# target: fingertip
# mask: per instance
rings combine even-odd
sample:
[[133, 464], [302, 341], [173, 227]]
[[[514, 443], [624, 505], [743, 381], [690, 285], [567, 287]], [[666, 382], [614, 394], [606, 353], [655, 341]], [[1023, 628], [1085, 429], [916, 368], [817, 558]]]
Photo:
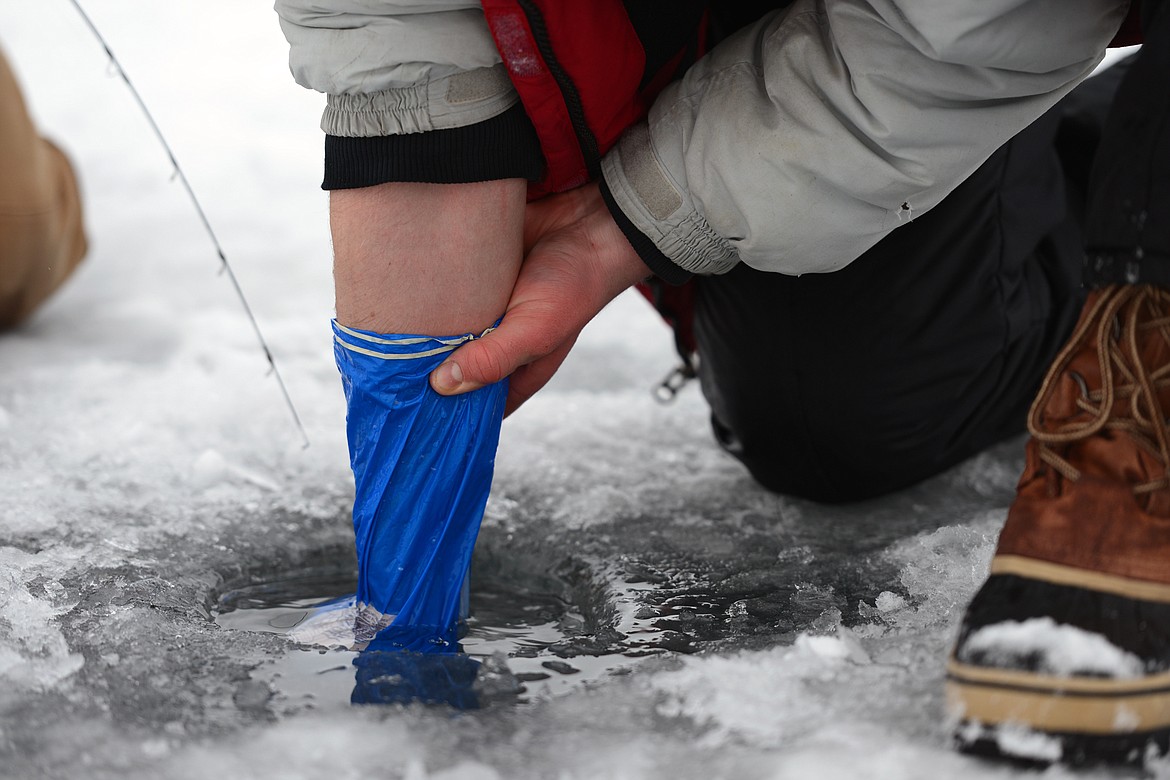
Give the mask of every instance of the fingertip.
[[431, 385], [436, 392], [445, 395], [457, 394], [463, 388], [464, 380], [462, 370], [457, 362], [453, 360], [447, 360], [435, 369], [431, 375]]

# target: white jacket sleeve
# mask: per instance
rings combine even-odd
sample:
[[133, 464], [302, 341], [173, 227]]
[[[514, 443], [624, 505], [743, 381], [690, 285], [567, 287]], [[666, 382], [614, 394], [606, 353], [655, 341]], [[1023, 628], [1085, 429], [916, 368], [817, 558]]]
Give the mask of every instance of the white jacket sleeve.
[[621, 212], [675, 264], [693, 273], [723, 273], [740, 260], [755, 268], [791, 274], [833, 271], [851, 262], [895, 227], [929, 210], [973, 172], [995, 149], [1043, 113], [1094, 69], [1126, 12], [1129, 0], [798, 0], [788, 10], [770, 16], [726, 40], [658, 98], [646, 124], [633, 127], [603, 161], [605, 182]]
[[290, 68], [298, 84], [329, 95], [321, 127], [330, 136], [365, 137], [405, 134], [467, 126], [499, 115], [519, 101], [499, 56], [479, 3], [470, 0], [278, 0], [275, 6], [283, 32], [290, 44]]

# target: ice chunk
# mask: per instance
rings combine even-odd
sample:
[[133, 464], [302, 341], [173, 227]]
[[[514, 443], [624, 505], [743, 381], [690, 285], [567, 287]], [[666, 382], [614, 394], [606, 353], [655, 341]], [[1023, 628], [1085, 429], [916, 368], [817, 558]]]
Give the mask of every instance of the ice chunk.
[[352, 595], [326, 602], [313, 607], [305, 618], [289, 631], [289, 637], [302, 644], [351, 649], [355, 646], [355, 626], [358, 614], [355, 597]]
[[10, 547], [2, 547], [0, 551], [0, 681], [17, 690], [44, 690], [67, 678], [82, 668], [85, 659], [79, 654], [72, 653], [61, 631], [54, 623], [55, 618], [67, 611], [73, 604], [55, 604], [52, 600], [52, 590], [48, 591], [50, 599], [40, 598], [29, 592], [25, 576], [35, 576], [38, 566], [38, 557]]
[[653, 687], [667, 696], [658, 708], [660, 715], [688, 718], [707, 728], [702, 743], [711, 747], [731, 739], [769, 745], [814, 732], [821, 721], [808, 715], [812, 711], [825, 712], [824, 688], [840, 681], [848, 687], [857, 684], [849, 679], [860, 666], [864, 674], [877, 673], [852, 633], [844, 636], [800, 634], [792, 646], [760, 652], [746, 652], [722, 657], [688, 658], [682, 669], [656, 675], [652, 680]]
[[206, 449], [197, 457], [192, 467], [193, 481], [197, 487], [204, 488], [233, 480], [245, 482], [269, 491], [275, 492], [280, 490], [280, 486], [271, 479], [254, 471], [229, 462], [221, 453], [214, 449]]
[[206, 449], [198, 456], [192, 466], [192, 477], [196, 485], [200, 487], [207, 487], [224, 481], [228, 478], [229, 472], [226, 460], [218, 451], [211, 449]]
[[795, 648], [803, 650], [830, 661], [843, 660], [850, 656], [849, 647], [837, 637], [817, 636], [802, 634], [796, 639]]

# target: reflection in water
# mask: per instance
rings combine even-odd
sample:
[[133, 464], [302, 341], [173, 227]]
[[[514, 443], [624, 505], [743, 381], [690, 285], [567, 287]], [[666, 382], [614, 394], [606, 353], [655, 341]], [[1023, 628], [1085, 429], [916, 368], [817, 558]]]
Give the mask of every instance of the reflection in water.
[[273, 709], [280, 714], [360, 703], [401, 703], [414, 701], [466, 708], [558, 694], [626, 668], [636, 661], [622, 654], [630, 649], [609, 626], [603, 589], [579, 606], [571, 600], [572, 587], [549, 574], [525, 578], [523, 569], [500, 578], [493, 572], [481, 573], [472, 591], [470, 615], [456, 636], [438, 636], [432, 631], [409, 632], [382, 625], [369, 626], [355, 603], [352, 565], [285, 573], [224, 592], [219, 596], [216, 622], [223, 628], [284, 634], [301, 647], [253, 672], [253, 678], [274, 692]]
[[460, 710], [477, 709], [481, 706], [476, 681], [482, 664], [464, 653], [423, 653], [404, 651], [395, 643], [378, 637], [352, 660], [356, 669], [355, 682], [350, 701], [355, 704], [405, 704], [416, 702], [431, 704], [445, 704]]

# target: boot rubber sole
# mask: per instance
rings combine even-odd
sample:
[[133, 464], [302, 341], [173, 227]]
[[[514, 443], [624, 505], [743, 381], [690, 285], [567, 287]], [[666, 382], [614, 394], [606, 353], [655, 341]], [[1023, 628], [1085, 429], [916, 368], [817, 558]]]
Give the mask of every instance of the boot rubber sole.
[[1112, 680], [1081, 678], [1057, 678], [1023, 672], [966, 666], [953, 660], [948, 665], [946, 692], [948, 712], [958, 714], [959, 721], [954, 733], [957, 746], [965, 752], [1040, 764], [1060, 762], [1074, 765], [1099, 763], [1141, 765], [1150, 757], [1166, 754], [1170, 748], [1170, 673], [1137, 680]]
[[950, 711], [960, 713], [963, 718], [987, 724], [1017, 723], [1045, 732], [1095, 734], [1099, 735], [1170, 730], [1170, 673], [1132, 679], [1063, 678], [1020, 671], [971, 666], [952, 660], [947, 667], [947, 704]]
[[[946, 695], [948, 712], [959, 721], [953, 734], [961, 751], [1040, 764], [1058, 762], [1073, 764], [1114, 763], [1140, 765], [1152, 755], [1165, 754], [1170, 748], [1170, 671], [1155, 671], [1132, 678], [1083, 675], [1057, 676], [1027, 669], [965, 663], [952, 656], [947, 667]], [[1027, 597], [1018, 606], [1010, 605], [994, 617], [1002, 619], [1039, 601], [1054, 605], [1053, 596], [1074, 591], [1117, 604], [1144, 603], [1161, 615], [1170, 603], [1170, 585], [1122, 577], [1019, 556], [1005, 555], [992, 559], [991, 578], [1025, 581]]]

